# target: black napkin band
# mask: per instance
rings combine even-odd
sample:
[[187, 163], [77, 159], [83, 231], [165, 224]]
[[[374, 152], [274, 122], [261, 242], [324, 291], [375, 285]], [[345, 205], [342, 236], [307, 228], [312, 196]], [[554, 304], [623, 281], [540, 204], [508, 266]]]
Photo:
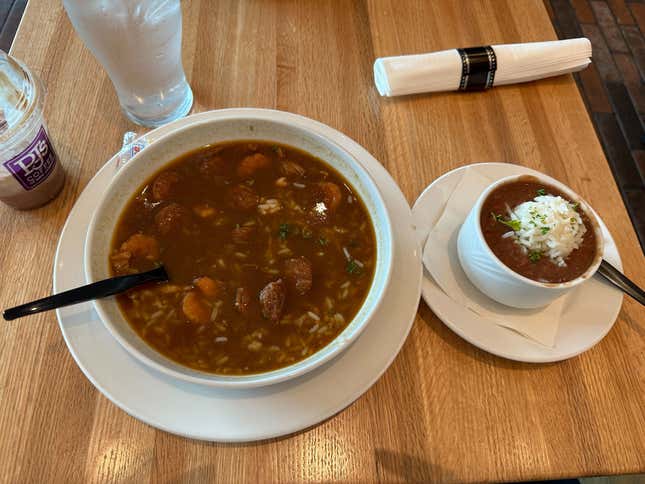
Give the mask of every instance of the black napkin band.
[[495, 52], [491, 46], [481, 46], [461, 49], [457, 49], [462, 61], [462, 70], [459, 90], [482, 90], [487, 89], [493, 86], [494, 79], [497, 63]]

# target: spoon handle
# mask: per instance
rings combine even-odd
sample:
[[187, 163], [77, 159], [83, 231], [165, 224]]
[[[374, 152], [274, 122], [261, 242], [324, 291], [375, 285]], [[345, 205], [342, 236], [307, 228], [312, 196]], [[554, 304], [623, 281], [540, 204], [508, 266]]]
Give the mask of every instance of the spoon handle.
[[645, 305], [645, 291], [639, 287], [608, 262], [602, 259], [598, 272], [610, 282], [627, 294], [643, 305]]
[[117, 294], [139, 285], [152, 282], [168, 281], [168, 276], [165, 267], [161, 266], [150, 271], [141, 273], [110, 278], [73, 289], [5, 310], [3, 316], [5, 320], [12, 320], [17, 318], [74, 304]]

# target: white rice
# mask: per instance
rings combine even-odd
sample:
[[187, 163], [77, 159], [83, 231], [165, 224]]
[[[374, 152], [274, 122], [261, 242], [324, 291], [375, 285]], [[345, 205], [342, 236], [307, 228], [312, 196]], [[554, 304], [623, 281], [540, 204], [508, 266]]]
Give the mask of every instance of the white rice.
[[584, 235], [587, 230], [579, 214], [571, 203], [559, 196], [548, 195], [536, 196], [533, 201], [524, 202], [513, 209], [511, 215], [511, 220], [518, 220], [520, 224], [519, 230], [515, 231], [516, 242], [522, 246], [529, 253], [538, 253], [549, 258], [559, 266], [566, 266], [565, 260], [573, 250], [578, 249], [582, 243]]
[[274, 214], [278, 212], [282, 209], [282, 205], [279, 200], [275, 199], [268, 199], [257, 206], [258, 211], [261, 215], [265, 215]]

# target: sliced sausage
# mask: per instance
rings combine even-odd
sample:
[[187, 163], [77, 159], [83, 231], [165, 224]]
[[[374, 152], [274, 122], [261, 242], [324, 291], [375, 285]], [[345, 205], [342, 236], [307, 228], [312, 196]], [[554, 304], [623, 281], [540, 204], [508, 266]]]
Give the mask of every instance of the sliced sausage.
[[245, 185], [238, 185], [231, 188], [229, 192], [229, 202], [232, 207], [239, 210], [249, 210], [256, 207], [259, 202], [259, 196], [252, 188]]
[[321, 199], [326, 205], [329, 210], [333, 212], [337, 209], [340, 204], [342, 200], [342, 193], [340, 188], [337, 184], [330, 182], [321, 182], [316, 185], [320, 191], [320, 195]]
[[234, 243], [239, 245], [248, 244], [256, 233], [256, 226], [240, 226], [232, 229], [232, 239]]
[[200, 297], [196, 291], [189, 291], [184, 297], [182, 301], [182, 311], [189, 321], [199, 324], [209, 323], [211, 311], [207, 303]]
[[180, 175], [175, 171], [169, 170], [163, 172], [157, 176], [152, 185], [152, 196], [155, 201], [164, 201], [169, 199], [176, 194], [177, 188], [181, 180]]
[[259, 295], [259, 299], [263, 316], [268, 319], [275, 321], [280, 320], [286, 297], [286, 289], [284, 283], [280, 278], [278, 280], [267, 284], [261, 291]]
[[224, 295], [226, 291], [226, 285], [221, 281], [215, 280], [207, 276], [203, 276], [194, 280], [194, 284], [208, 299], [212, 300], [221, 299]]
[[281, 161], [280, 168], [281, 172], [284, 176], [294, 178], [301, 177], [305, 175], [306, 171], [301, 165], [295, 162], [287, 160]]
[[158, 231], [161, 235], [166, 235], [173, 231], [177, 231], [189, 221], [189, 213], [184, 207], [176, 203], [171, 203], [161, 208], [155, 215], [155, 224]]
[[247, 314], [249, 310], [251, 301], [251, 295], [249, 290], [245, 287], [241, 287], [236, 289], [235, 305], [235, 309], [242, 314]]
[[258, 171], [271, 165], [271, 160], [265, 155], [261, 153], [254, 153], [243, 158], [239, 163], [237, 167], [237, 175], [242, 178], [247, 178], [252, 176]]
[[298, 294], [303, 295], [311, 289], [313, 280], [312, 269], [312, 264], [306, 257], [302, 256], [301, 257], [289, 259], [284, 262], [284, 271], [285, 277], [292, 289]]

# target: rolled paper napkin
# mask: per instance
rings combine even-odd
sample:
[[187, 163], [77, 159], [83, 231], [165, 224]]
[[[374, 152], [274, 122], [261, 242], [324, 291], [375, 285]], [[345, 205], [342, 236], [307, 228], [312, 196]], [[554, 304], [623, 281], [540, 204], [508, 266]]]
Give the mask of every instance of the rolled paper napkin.
[[429, 92], [464, 90], [480, 90], [500, 85], [524, 82], [579, 71], [591, 64], [592, 47], [587, 37], [568, 40], [488, 46], [447, 50], [424, 54], [378, 58], [374, 64], [375, 85], [382, 96], [393, 96]]

